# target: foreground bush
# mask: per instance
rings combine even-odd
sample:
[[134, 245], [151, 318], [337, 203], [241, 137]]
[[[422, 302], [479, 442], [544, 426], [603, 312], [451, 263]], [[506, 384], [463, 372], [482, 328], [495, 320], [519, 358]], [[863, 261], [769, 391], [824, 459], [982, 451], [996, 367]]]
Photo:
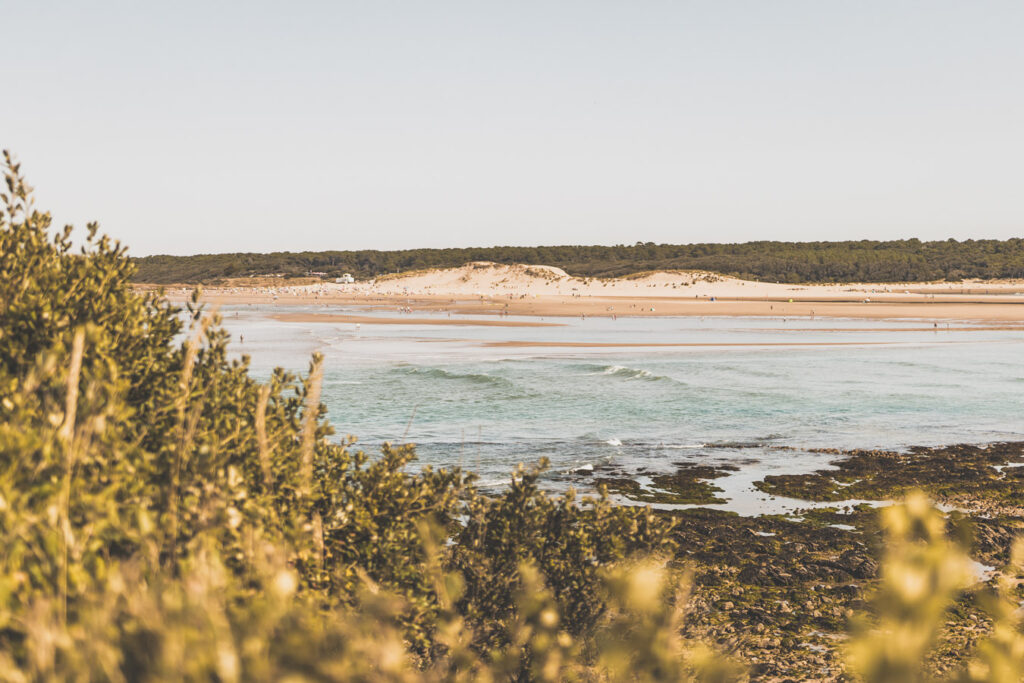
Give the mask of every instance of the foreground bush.
[[[518, 474], [505, 496], [483, 497], [474, 489], [472, 478], [457, 470], [406, 471], [413, 449], [386, 446], [378, 459], [332, 441], [319, 399], [320, 360], [315, 358], [305, 379], [278, 370], [264, 386], [249, 377], [245, 361], [228, 360], [226, 333], [194, 303], [180, 312], [154, 296], [137, 296], [128, 283], [133, 270], [122, 249], [89, 226], [87, 245], [75, 253], [68, 228], [49, 241], [50, 216], [36, 210], [16, 164], [8, 157], [0, 225], [0, 541], [0, 650], [12, 678], [62, 676], [156, 678], [217, 672], [220, 678], [274, 677], [289, 672], [332, 677], [449, 670], [452, 676], [487, 670], [510, 676], [560, 676], [589, 645], [609, 605], [602, 597], [606, 569], [632, 555], [670, 552], [669, 525], [644, 510], [613, 507], [605, 500], [552, 499], [537, 489], [538, 471]], [[377, 661], [360, 647], [369, 648], [398, 668]]]
[[[647, 510], [612, 506], [606, 498], [551, 497], [538, 490], [539, 469], [515, 472], [505, 494], [489, 497], [475, 490], [472, 477], [457, 470], [406, 471], [413, 449], [388, 446], [373, 460], [347, 443], [334, 443], [319, 400], [321, 362], [315, 357], [304, 379], [278, 370], [265, 385], [249, 377], [246, 362], [228, 360], [227, 335], [194, 301], [184, 312], [129, 288], [132, 268], [122, 249], [90, 228], [87, 245], [75, 253], [68, 229], [49, 241], [50, 216], [36, 210], [18, 168], [7, 156], [6, 190], [0, 202], [0, 680], [544, 680], [732, 680], [742, 675], [703, 646], [679, 638], [686, 583], [671, 565], [671, 524]], [[851, 670], [872, 681], [914, 680], [948, 601], [964, 586], [962, 549], [946, 541], [937, 514], [918, 500], [886, 513], [893, 541], [874, 621], [851, 645]], [[991, 600], [997, 628], [963, 677], [970, 680], [1016, 681], [1021, 672], [1020, 617], [1007, 586]]]
[[[954, 600], [975, 581], [967, 554], [961, 545], [947, 538], [945, 517], [930, 504], [923, 494], [913, 493], [904, 504], [883, 509], [883, 523], [888, 536], [888, 547], [874, 601], [875, 608], [871, 620], [863, 619], [855, 626], [855, 634], [849, 648], [850, 669], [864, 680], [882, 683], [909, 683], [933, 680], [926, 672], [925, 662]], [[981, 599], [993, 619], [992, 635], [978, 646], [977, 657], [951, 680], [1008, 683], [1024, 680], [1024, 609], [1015, 589], [1024, 575], [1024, 540], [1018, 539], [1013, 548], [1009, 570], [1018, 576], [1000, 575], [995, 591], [982, 592]]]

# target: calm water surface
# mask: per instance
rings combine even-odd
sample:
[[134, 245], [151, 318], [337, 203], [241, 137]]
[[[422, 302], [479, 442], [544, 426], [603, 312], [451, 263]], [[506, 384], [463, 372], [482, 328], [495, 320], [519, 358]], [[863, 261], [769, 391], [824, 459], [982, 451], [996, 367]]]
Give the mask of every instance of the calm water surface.
[[[236, 352], [250, 355], [254, 375], [265, 377], [275, 365], [305, 373], [312, 351], [325, 353], [324, 401], [337, 431], [358, 436], [360, 445], [370, 452], [383, 441], [416, 442], [421, 462], [439, 466], [461, 465], [480, 474], [482, 485], [502, 485], [515, 465], [547, 457], [553, 463], [548, 483], [556, 487], [570, 470], [588, 465], [613, 464], [631, 472], [669, 470], [679, 462], [740, 465], [740, 473], [719, 482], [732, 500], [728, 507], [742, 512], [777, 511], [781, 504], [753, 491], [749, 484], [769, 473], [804, 472], [826, 466], [831, 456], [807, 452], [817, 448], [903, 448], [908, 446], [1024, 440], [1024, 330], [933, 330], [931, 321], [886, 322], [854, 320], [701, 318], [546, 319], [565, 326], [528, 328], [410, 325], [369, 325], [278, 322], [267, 316], [275, 312], [376, 313], [342, 308], [243, 306], [221, 309]], [[509, 340], [617, 343], [694, 343], [712, 346], [627, 348], [514, 347], [486, 345]], [[821, 346], [785, 346], [794, 342], [814, 342]]]

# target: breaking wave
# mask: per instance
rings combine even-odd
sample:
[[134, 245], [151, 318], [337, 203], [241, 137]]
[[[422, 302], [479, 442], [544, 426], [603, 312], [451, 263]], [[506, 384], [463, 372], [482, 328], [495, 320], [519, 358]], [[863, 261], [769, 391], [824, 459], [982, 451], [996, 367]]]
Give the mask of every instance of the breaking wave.
[[636, 368], [621, 365], [595, 366], [585, 366], [592, 371], [590, 374], [595, 375], [601, 375], [619, 378], [626, 380], [663, 381], [678, 382], [670, 377], [655, 374], [646, 369]]
[[514, 386], [512, 382], [505, 378], [481, 373], [463, 373], [446, 370], [442, 368], [432, 368], [404, 367], [397, 370], [398, 373], [407, 376], [413, 376], [425, 378], [452, 381], [457, 381], [487, 386], [505, 387], [506, 388]]

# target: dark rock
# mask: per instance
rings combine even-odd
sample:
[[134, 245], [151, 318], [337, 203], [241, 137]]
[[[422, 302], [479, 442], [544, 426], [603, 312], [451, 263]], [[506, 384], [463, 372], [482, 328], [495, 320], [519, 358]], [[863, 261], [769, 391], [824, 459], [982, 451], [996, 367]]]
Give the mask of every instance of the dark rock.
[[873, 578], [877, 575], [879, 566], [877, 561], [869, 556], [860, 553], [854, 550], [848, 550], [842, 554], [837, 564], [842, 568], [850, 573], [853, 577], [861, 579], [869, 579]]

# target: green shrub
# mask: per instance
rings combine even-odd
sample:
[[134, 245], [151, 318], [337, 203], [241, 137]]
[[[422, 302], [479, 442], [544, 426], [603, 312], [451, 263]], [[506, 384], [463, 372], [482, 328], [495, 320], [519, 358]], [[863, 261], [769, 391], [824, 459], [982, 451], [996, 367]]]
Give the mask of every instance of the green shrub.
[[[457, 653], [471, 667], [527, 676], [550, 648], [524, 633], [523, 590], [549, 578], [562, 632], [588, 642], [604, 609], [599, 572], [622, 558], [667, 548], [670, 526], [641, 509], [614, 508], [605, 500], [551, 499], [536, 488], [536, 473], [518, 476], [508, 492], [493, 499], [475, 491], [472, 478], [455, 469], [407, 472], [413, 449], [386, 445], [377, 459], [333, 441], [319, 396], [322, 359], [314, 357], [307, 378], [276, 371], [265, 386], [249, 377], [246, 360], [229, 360], [226, 331], [194, 301], [182, 312], [153, 295], [136, 295], [129, 284], [133, 269], [122, 248], [90, 228], [85, 247], [75, 253], [68, 228], [50, 242], [50, 215], [35, 210], [18, 166], [8, 157], [0, 223], [0, 521], [0, 649], [11, 670], [32, 678], [69, 677], [82, 666], [87, 678], [203, 677], [203, 671], [246, 678], [290, 671], [344, 678], [363, 670], [350, 661], [356, 631], [368, 648], [394, 645], [403, 671], [432, 671]], [[423, 539], [426, 528], [456, 542], [431, 556]], [[438, 574], [464, 587], [442, 597]], [[285, 600], [273, 588], [294, 579], [295, 588]], [[506, 650], [514, 641], [528, 650], [515, 659]], [[452, 640], [452, 624], [465, 622], [458, 640]]]
[[[90, 228], [86, 246], [74, 253], [68, 229], [49, 241], [50, 216], [35, 210], [17, 165], [7, 156], [6, 190], [0, 203], [0, 681], [73, 680], [619, 681], [736, 680], [743, 672], [679, 634], [687, 581], [664, 558], [672, 555], [671, 523], [645, 509], [612, 506], [604, 494], [593, 500], [548, 496], [537, 487], [542, 467], [516, 471], [503, 494], [485, 497], [459, 470], [406, 471], [415, 454], [409, 446], [385, 446], [377, 459], [335, 441], [319, 399], [322, 359], [314, 357], [305, 379], [277, 370], [265, 385], [250, 378], [246, 360], [229, 360], [225, 330], [194, 301], [183, 312], [132, 290], [125, 250]], [[884, 512], [890, 543], [872, 617], [850, 644], [851, 675], [872, 682], [923, 680], [922, 662], [950, 604], [966, 584], [966, 554], [946, 538], [943, 520], [920, 496]], [[1024, 639], [1014, 579], [1004, 576], [997, 591], [986, 597], [995, 628], [959, 677], [1008, 683], [1024, 676]], [[1024, 569], [1024, 544], [1013, 553], [1017, 573]]]
[[514, 596], [520, 582], [519, 568], [524, 561], [533, 562], [557, 597], [561, 616], [567, 631], [576, 637], [592, 630], [605, 609], [600, 590], [602, 569], [630, 557], [647, 553], [668, 554], [672, 549], [668, 524], [648, 510], [611, 505], [606, 496], [577, 501], [571, 492], [559, 498], [549, 497], [538, 490], [538, 478], [547, 463], [543, 460], [538, 467], [528, 471], [520, 467], [513, 476], [507, 492], [496, 498], [477, 496], [468, 501], [465, 523], [457, 533], [452, 550], [451, 566], [462, 575], [467, 587], [460, 606], [488, 646], [503, 643], [503, 623], [513, 617], [516, 607]]

